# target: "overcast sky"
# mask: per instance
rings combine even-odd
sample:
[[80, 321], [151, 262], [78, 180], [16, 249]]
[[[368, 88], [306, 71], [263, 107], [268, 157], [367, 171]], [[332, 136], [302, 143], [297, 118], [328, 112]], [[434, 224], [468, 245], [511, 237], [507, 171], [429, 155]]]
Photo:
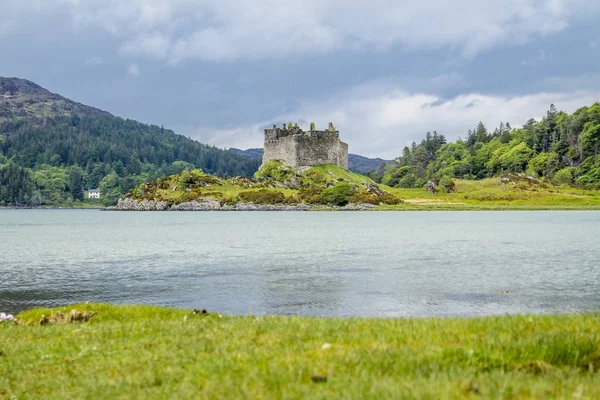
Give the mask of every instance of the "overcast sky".
[[312, 121], [324, 128], [330, 120], [338, 127], [351, 152], [374, 157], [393, 158], [400, 155], [402, 147], [436, 129], [453, 141], [482, 120], [490, 129], [506, 121], [517, 127], [531, 117], [542, 117], [551, 103], [568, 112], [600, 100], [600, 0], [130, 0], [0, 0], [0, 76], [15, 76], [28, 79], [76, 101], [102, 108], [116, 115], [171, 128], [177, 132], [217, 146], [246, 148], [262, 146], [262, 127], [285, 121], [297, 121], [306, 126]]

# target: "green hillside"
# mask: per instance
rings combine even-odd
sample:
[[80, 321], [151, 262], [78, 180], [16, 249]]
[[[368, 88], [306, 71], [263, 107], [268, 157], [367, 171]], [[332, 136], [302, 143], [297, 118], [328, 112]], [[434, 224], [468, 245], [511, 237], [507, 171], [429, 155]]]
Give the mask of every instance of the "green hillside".
[[514, 129], [508, 124], [502, 124], [491, 132], [480, 122], [474, 130], [468, 132], [464, 140], [459, 139], [454, 143], [447, 143], [443, 135], [436, 132], [428, 133], [421, 143], [405, 147], [401, 155], [393, 163], [370, 174], [373, 179], [386, 185], [399, 188], [422, 188], [429, 181], [439, 182], [457, 179], [475, 180], [499, 176], [505, 173], [523, 173], [530, 177], [559, 185], [573, 185], [585, 188], [600, 188], [600, 103], [596, 103], [589, 107], [583, 107], [571, 114], [559, 112], [553, 105], [541, 121], [530, 119], [523, 127]]
[[[1, 78], [0, 83], [0, 174], [0, 205], [36, 206], [40, 205], [61, 206], [112, 205], [125, 193], [143, 182], [189, 169], [200, 168], [209, 173], [219, 176], [252, 176], [260, 165], [259, 161], [197, 142], [163, 128], [115, 117], [103, 111], [76, 103], [53, 94], [30, 82], [14, 79]], [[100, 188], [102, 197], [99, 203], [84, 201], [83, 188]]]

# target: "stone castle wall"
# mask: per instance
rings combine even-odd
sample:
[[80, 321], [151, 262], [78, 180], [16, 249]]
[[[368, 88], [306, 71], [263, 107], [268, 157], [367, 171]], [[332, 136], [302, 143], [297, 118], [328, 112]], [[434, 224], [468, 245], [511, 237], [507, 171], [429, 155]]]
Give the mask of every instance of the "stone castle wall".
[[333, 129], [324, 131], [312, 130], [305, 132], [296, 127], [290, 129], [273, 127], [272, 129], [265, 129], [265, 138], [263, 154], [263, 164], [272, 160], [282, 160], [287, 164], [294, 167], [330, 164], [336, 165], [348, 170], [348, 145], [339, 139], [339, 132]]

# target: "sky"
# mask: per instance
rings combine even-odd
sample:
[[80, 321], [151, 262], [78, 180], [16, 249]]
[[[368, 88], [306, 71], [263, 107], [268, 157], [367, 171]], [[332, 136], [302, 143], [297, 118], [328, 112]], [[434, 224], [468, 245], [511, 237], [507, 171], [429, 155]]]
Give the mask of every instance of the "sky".
[[392, 159], [401, 154], [403, 147], [435, 130], [452, 140], [462, 137], [481, 120], [491, 130], [503, 121], [519, 127], [530, 118], [543, 118], [551, 103], [567, 113], [600, 100], [600, 1], [589, 0], [150, 0], [0, 0], [0, 75], [28, 79], [73, 100], [104, 109], [116, 115], [174, 129], [177, 133], [223, 148], [262, 147], [264, 127], [290, 121], [306, 127], [314, 121], [319, 129], [332, 121], [354, 154]]

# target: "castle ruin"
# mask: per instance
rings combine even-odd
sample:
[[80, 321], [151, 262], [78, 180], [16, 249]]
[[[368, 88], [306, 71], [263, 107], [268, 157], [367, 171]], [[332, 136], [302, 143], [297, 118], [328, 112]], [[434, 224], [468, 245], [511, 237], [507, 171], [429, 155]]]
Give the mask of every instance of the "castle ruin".
[[333, 164], [348, 170], [348, 145], [340, 140], [338, 131], [330, 122], [328, 130], [317, 130], [312, 122], [310, 131], [304, 131], [297, 125], [284, 125], [280, 128], [275, 125], [271, 128], [264, 130], [265, 137], [262, 164], [272, 160], [280, 160], [293, 167]]

